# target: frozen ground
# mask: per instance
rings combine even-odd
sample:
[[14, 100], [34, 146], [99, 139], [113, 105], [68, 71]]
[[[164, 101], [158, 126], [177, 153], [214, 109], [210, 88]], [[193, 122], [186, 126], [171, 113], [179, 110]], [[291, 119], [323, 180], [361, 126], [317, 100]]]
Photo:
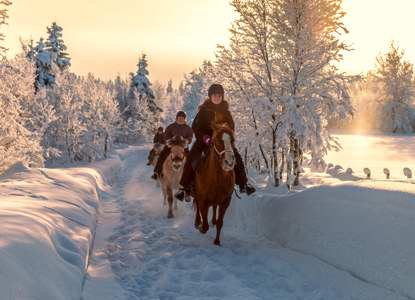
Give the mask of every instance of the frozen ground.
[[[333, 168], [330, 174], [307, 171], [303, 176], [302, 186], [290, 192], [283, 188], [267, 188], [264, 179], [256, 178], [257, 193], [239, 199], [234, 197], [226, 215], [221, 237], [222, 247], [213, 246], [215, 229], [211, 229], [205, 236], [193, 228], [194, 214], [188, 203], [180, 203], [174, 219], [166, 219], [167, 208], [163, 206], [161, 191], [150, 177], [151, 169], [145, 165], [149, 145], [118, 148], [108, 159], [81, 166], [57, 169], [30, 169], [17, 165], [0, 175], [0, 271], [1, 299], [275, 299], [415, 299], [415, 238], [413, 231], [415, 204], [415, 182], [398, 174], [394, 180], [362, 180], [350, 156], [329, 156], [328, 162], [356, 170], [354, 176], [345, 176], [343, 171]], [[384, 136], [379, 144], [398, 152], [409, 145], [415, 146], [414, 136], [407, 136], [399, 147], [394, 137]], [[391, 164], [390, 169], [401, 169], [400, 161], [392, 161], [393, 155], [372, 166], [367, 158], [365, 167], [384, 168], [385, 161]], [[408, 168], [415, 160], [415, 154], [407, 151], [408, 160], [405, 164]], [[385, 154], [385, 147], [375, 151], [380, 156]]]

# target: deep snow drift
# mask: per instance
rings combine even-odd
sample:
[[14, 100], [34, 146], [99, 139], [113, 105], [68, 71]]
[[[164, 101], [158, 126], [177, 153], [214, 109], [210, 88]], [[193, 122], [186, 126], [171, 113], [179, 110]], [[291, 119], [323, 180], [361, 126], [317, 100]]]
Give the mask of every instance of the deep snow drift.
[[[118, 148], [108, 159], [81, 166], [57, 169], [30, 169], [17, 165], [0, 175], [0, 217], [2, 224], [0, 231], [0, 281], [1, 299], [266, 299], [415, 299], [415, 238], [413, 232], [415, 205], [415, 181], [401, 177], [390, 180], [363, 180], [364, 173], [345, 176], [344, 171], [332, 168], [331, 174], [307, 171], [303, 176], [302, 186], [292, 191], [267, 187], [263, 178], [256, 179], [257, 193], [239, 199], [234, 197], [225, 217], [221, 238], [222, 247], [213, 246], [215, 231], [212, 227], [205, 236], [193, 228], [194, 213], [188, 203], [180, 203], [174, 219], [167, 219], [161, 192], [154, 181], [150, 179], [151, 169], [145, 165], [149, 145]], [[385, 136], [382, 141], [390, 149], [396, 138]], [[400, 161], [388, 159], [391, 169], [401, 169]], [[350, 168], [349, 160], [341, 161], [334, 156], [333, 163]], [[415, 146], [414, 136], [406, 136], [402, 143]], [[414, 170], [415, 154], [404, 164]], [[379, 155], [384, 155], [385, 148], [378, 148]], [[383, 168], [384, 161], [379, 161], [379, 168]]]

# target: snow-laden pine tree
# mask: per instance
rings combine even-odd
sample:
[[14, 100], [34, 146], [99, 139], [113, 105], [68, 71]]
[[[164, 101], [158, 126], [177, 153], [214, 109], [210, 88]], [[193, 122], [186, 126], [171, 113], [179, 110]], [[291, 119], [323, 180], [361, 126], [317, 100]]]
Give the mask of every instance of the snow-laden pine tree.
[[62, 71], [70, 67], [70, 59], [67, 52], [66, 54], [67, 47], [64, 43], [62, 36], [62, 27], [58, 26], [54, 21], [51, 27], [47, 27], [48, 37], [45, 43], [45, 51], [56, 54], [55, 62], [61, 71]]
[[35, 95], [34, 85], [35, 75], [35, 69], [32, 63], [26, 59], [25, 54], [21, 53], [11, 60], [3, 59], [0, 63], [0, 154], [0, 173], [18, 161], [25, 165], [43, 166], [45, 156], [57, 153], [53, 148], [42, 148], [41, 144], [44, 133], [49, 124], [54, 120], [54, 111], [47, 104], [41, 93]]
[[[7, 24], [7, 22], [6, 22], [8, 18], [7, 9], [5, 8], [1, 8], [1, 6], [3, 6], [7, 7], [7, 6], [12, 4], [12, 2], [8, 0], [1, 0], [0, 3], [0, 29], [2, 25]], [[8, 50], [5, 47], [0, 45], [0, 60], [4, 58], [5, 56], [5, 52]], [[0, 32], [0, 41], [4, 40], [4, 34]]]
[[172, 80], [170, 79], [167, 86], [166, 91], [167, 95], [168, 94], [173, 92]]
[[150, 88], [151, 84], [148, 78], [149, 72], [147, 69], [148, 65], [146, 54], [143, 53], [139, 59], [138, 65], [138, 69], [136, 75], [132, 76], [131, 82], [130, 89], [135, 89], [139, 96], [139, 101], [146, 104], [150, 112], [154, 113], [154, 114], [162, 112], [162, 108], [156, 103], [154, 94], [152, 89]]
[[45, 51], [45, 45], [42, 37], [36, 47], [30, 53], [35, 53], [34, 59], [36, 70], [36, 77], [35, 86], [37, 90], [43, 87], [51, 87], [55, 82], [56, 73], [58, 68], [54, 62], [56, 59], [56, 53], [52, 52]]
[[[233, 85], [232, 90], [239, 91], [238, 96], [245, 102], [239, 106], [247, 117], [242, 123], [252, 128], [246, 133], [257, 138], [256, 142], [264, 147], [258, 151], [268, 162], [267, 167], [272, 169], [270, 175], [274, 176], [275, 184], [278, 184], [277, 176], [282, 175], [275, 170], [285, 162], [287, 170], [287, 185], [298, 184], [298, 175], [301, 171], [300, 160], [302, 153], [309, 153], [313, 164], [324, 163], [323, 157], [329, 149], [337, 146], [327, 131], [327, 121], [330, 115], [338, 115], [342, 118], [353, 112], [349, 95], [348, 82], [353, 79], [339, 73], [334, 63], [342, 59], [342, 53], [351, 49], [339, 39], [341, 32], [347, 32], [341, 20], [344, 15], [340, 0], [234, 0], [232, 4], [240, 16], [231, 29], [232, 37], [229, 51], [223, 47], [219, 54], [220, 70], [224, 68], [224, 74]], [[284, 159], [277, 157], [277, 149]], [[239, 66], [239, 72], [233, 75]]]
[[399, 133], [409, 133], [415, 130], [412, 126], [415, 114], [415, 107], [414, 98], [415, 94], [413, 78], [413, 65], [408, 61], [403, 60], [404, 51], [399, 49], [399, 46], [392, 41], [389, 51], [384, 56], [380, 55], [376, 58], [376, 69], [375, 74], [377, 81], [380, 85], [379, 98], [379, 103], [381, 112], [381, 119], [382, 129], [388, 132]]

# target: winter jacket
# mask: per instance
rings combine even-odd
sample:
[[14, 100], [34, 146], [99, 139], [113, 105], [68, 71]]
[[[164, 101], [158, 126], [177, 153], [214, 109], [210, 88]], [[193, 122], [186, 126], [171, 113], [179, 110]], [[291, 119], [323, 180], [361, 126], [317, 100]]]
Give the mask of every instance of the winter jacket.
[[153, 140], [154, 145], [156, 143], [165, 144], [165, 139], [164, 134], [165, 133], [161, 134], [156, 133]]
[[213, 132], [211, 125], [211, 121], [221, 124], [226, 123], [234, 131], [234, 124], [233, 119], [229, 110], [229, 105], [226, 100], [222, 100], [222, 102], [216, 105], [212, 103], [210, 99], [206, 99], [199, 107], [199, 111], [195, 117], [192, 124], [192, 128], [196, 138], [196, 142], [203, 140], [203, 136], [206, 135], [212, 136]]
[[192, 129], [188, 124], [184, 123], [185, 124], [180, 124], [176, 122], [175, 122], [171, 124], [165, 129], [165, 133], [164, 137], [166, 141], [174, 136], [181, 136], [186, 139], [188, 140], [189, 144], [190, 144], [193, 138], [193, 133]]

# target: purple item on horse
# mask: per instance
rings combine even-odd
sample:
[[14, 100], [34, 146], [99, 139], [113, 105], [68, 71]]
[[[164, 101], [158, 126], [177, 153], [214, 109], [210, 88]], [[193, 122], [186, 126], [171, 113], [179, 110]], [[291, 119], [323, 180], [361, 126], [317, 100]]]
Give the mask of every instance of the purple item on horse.
[[211, 141], [211, 137], [208, 135], [204, 135], [203, 138], [203, 140], [206, 145], [210, 145]]

